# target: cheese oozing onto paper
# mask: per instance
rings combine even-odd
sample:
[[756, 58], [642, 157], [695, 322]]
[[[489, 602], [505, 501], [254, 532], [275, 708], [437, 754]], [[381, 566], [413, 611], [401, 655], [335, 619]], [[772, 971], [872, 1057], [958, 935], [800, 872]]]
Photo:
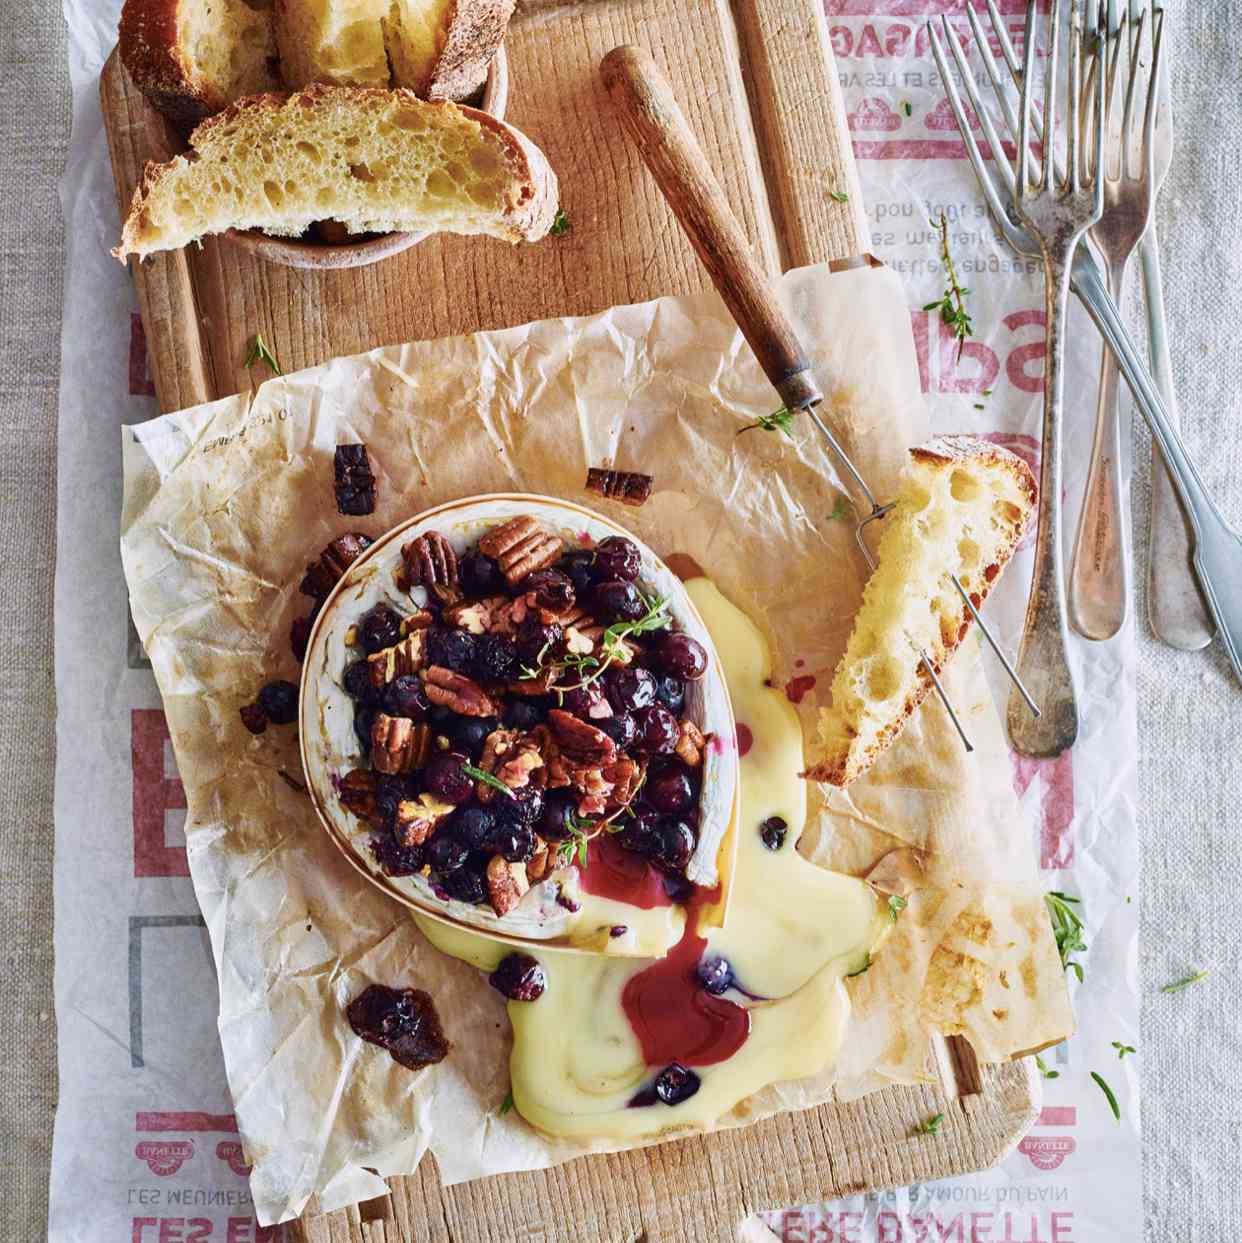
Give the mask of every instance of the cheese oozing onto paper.
[[[538, 1001], [508, 1003], [514, 1038], [510, 1064], [514, 1106], [530, 1124], [551, 1135], [639, 1139], [669, 1130], [709, 1126], [743, 1099], [771, 1083], [813, 1076], [832, 1064], [841, 1047], [851, 1006], [843, 977], [862, 968], [891, 925], [886, 910], [864, 881], [812, 865], [794, 849], [806, 819], [806, 785], [798, 776], [803, 766], [802, 734], [795, 709], [780, 691], [769, 686], [770, 654], [761, 632], [707, 580], [699, 577], [686, 585], [715, 642], [739, 724], [746, 724], [753, 742], [741, 761], [741, 813], [736, 869], [726, 926], [705, 930], [706, 956], [724, 956], [747, 995], [732, 991], [726, 997], [749, 1011], [749, 1033], [731, 1055], [703, 1066], [687, 1061], [701, 1079], [698, 1091], [679, 1104], [629, 1104], [663, 1067], [649, 1063], [621, 999], [632, 979], [652, 967], [652, 961], [568, 953], [542, 947], [533, 949], [545, 968], [549, 984]], [[511, 948], [486, 937], [416, 917], [424, 933], [440, 949], [490, 972]], [[763, 844], [758, 826], [777, 815], [789, 825], [782, 848], [773, 852]]]

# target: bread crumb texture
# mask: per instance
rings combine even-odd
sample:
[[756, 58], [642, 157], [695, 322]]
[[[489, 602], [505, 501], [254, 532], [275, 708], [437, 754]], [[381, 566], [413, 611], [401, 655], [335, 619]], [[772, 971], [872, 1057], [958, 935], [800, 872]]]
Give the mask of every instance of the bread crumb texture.
[[972, 620], [950, 577], [955, 574], [977, 609], [981, 606], [1024, 532], [1035, 503], [1036, 485], [1028, 467], [1015, 455], [977, 437], [947, 436], [913, 450], [894, 508], [883, 521], [876, 568], [868, 581], [846, 650], [833, 677], [831, 706], [820, 710], [817, 743], [813, 746], [808, 776], [845, 786], [868, 768], [896, 736], [932, 686], [919, 654], [925, 653], [938, 673], [968, 632]]
[[424, 102], [405, 90], [315, 87], [288, 97], [269, 95], [243, 100], [199, 126], [191, 137], [191, 153], [147, 169], [124, 227], [119, 257], [178, 247], [223, 230], [257, 228], [279, 236], [298, 236], [314, 221], [337, 220], [351, 233], [434, 230], [495, 236], [513, 241], [541, 238], [551, 225], [556, 205], [556, 178], [540, 152], [514, 129], [479, 112], [444, 101]]

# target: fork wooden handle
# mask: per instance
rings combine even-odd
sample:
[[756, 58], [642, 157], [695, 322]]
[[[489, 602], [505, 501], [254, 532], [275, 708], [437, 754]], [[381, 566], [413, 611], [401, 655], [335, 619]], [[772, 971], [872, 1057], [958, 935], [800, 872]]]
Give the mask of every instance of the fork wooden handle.
[[731, 209], [707, 159], [684, 118], [668, 82], [647, 50], [633, 46], [621, 46], [608, 53], [600, 64], [601, 76], [623, 127], [631, 137], [763, 369], [788, 409], [801, 409], [822, 399], [793, 326], [771, 292], [767, 274], [763, 271], [742, 228]]

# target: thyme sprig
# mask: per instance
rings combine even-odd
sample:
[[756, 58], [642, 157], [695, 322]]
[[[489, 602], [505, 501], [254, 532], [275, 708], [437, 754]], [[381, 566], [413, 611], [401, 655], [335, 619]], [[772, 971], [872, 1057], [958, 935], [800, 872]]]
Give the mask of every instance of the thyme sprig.
[[937, 1135], [945, 1119], [944, 1113], [937, 1113], [915, 1127], [915, 1134]]
[[260, 363], [265, 364], [276, 377], [284, 374], [274, 354], [267, 346], [260, 333], [256, 333], [251, 342], [243, 362], [243, 368], [249, 370]]
[[1044, 1062], [1041, 1056], [1037, 1054], [1035, 1058], [1036, 1065], [1042, 1077], [1046, 1079], [1058, 1079], [1061, 1073], [1057, 1070], [1049, 1068]]
[[792, 439], [790, 430], [795, 412], [791, 411], [786, 407], [782, 407], [771, 414], [758, 416], [757, 421], [746, 425], [737, 432], [738, 436], [750, 430], [759, 429], [771, 432], [779, 431]]
[[1044, 895], [1063, 969], [1074, 971], [1079, 981], [1083, 981], [1083, 970], [1081, 964], [1072, 960], [1071, 954], [1088, 949], [1082, 938], [1084, 924], [1080, 914], [1073, 908], [1080, 905], [1080, 899], [1058, 891], [1050, 891]]
[[1123, 1042], [1115, 1040], [1111, 1042], [1111, 1046], [1117, 1051], [1118, 1059], [1121, 1060], [1129, 1053], [1137, 1053], [1136, 1047], [1125, 1044]]
[[556, 847], [558, 866], [568, 866], [576, 860], [580, 868], [584, 870], [588, 867], [588, 846], [590, 841], [604, 832], [619, 832], [622, 826], [618, 822], [622, 815], [633, 816], [632, 807], [645, 783], [647, 775], [644, 771], [626, 801], [607, 816], [596, 820], [579, 816], [576, 812], [572, 812], [567, 826], [570, 836]]
[[947, 217], [942, 213], [938, 219], [930, 222], [939, 232], [941, 257], [945, 268], [947, 283], [942, 298], [924, 305], [923, 311], [938, 310], [943, 323], [950, 327], [958, 341], [957, 361], [961, 356], [965, 342], [973, 333], [973, 324], [965, 302], [965, 297], [970, 291], [959, 284], [950, 248]]

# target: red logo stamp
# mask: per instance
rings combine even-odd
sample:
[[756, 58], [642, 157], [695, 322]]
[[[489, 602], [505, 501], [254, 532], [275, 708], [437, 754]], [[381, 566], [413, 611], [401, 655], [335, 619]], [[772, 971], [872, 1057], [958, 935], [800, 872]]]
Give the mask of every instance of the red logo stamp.
[[237, 1141], [223, 1140], [217, 1143], [215, 1151], [217, 1158], [225, 1162], [234, 1173], [243, 1177], [248, 1176], [252, 1167], [246, 1163], [241, 1143]]
[[194, 1155], [194, 1143], [189, 1140], [143, 1140], [135, 1146], [135, 1155], [146, 1163], [152, 1173], [164, 1177], [177, 1173], [186, 1160]]
[[1076, 1141], [1070, 1136], [1053, 1136], [1049, 1137], [1028, 1135], [1018, 1144], [1018, 1150], [1025, 1154], [1038, 1169], [1045, 1170], [1053, 1170], [1059, 1167], [1065, 1158], [1076, 1150]]

